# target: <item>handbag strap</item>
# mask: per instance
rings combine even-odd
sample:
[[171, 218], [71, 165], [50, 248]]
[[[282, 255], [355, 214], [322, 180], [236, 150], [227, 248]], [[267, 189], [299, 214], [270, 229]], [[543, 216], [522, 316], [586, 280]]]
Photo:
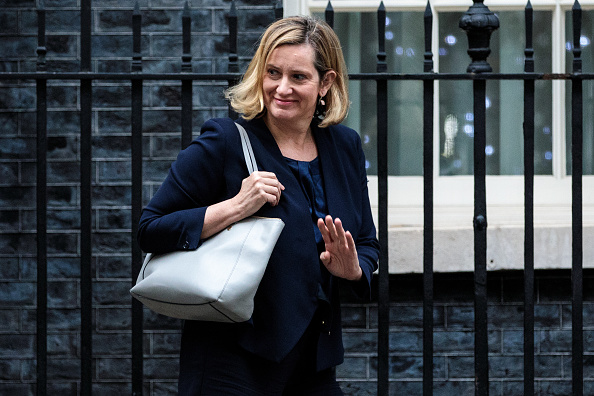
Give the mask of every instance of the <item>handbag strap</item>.
[[250, 140], [244, 127], [237, 123], [235, 123], [241, 137], [242, 147], [247, 168], [250, 174], [258, 170], [257, 164], [255, 158], [250, 141]]

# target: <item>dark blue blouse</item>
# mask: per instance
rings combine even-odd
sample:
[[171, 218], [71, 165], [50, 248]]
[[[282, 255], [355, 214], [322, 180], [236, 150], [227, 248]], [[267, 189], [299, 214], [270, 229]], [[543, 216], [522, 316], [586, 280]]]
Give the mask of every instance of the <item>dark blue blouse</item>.
[[[308, 201], [318, 253], [325, 251], [325, 245], [320, 231], [317, 225], [317, 220], [325, 217], [328, 213], [327, 205], [324, 191], [321, 170], [318, 157], [309, 162], [305, 161], [299, 161], [285, 157], [290, 168], [298, 181], [305, 196]], [[332, 325], [332, 306], [329, 298], [332, 287], [332, 278], [329, 273], [320, 260], [321, 282], [318, 287], [318, 323], [321, 332], [329, 332]]]
[[320, 253], [324, 250], [324, 244], [323, 239], [317, 225], [318, 218], [325, 218], [328, 212], [323, 186], [322, 176], [318, 157], [309, 162], [296, 160], [285, 157], [288, 164], [299, 183], [305, 196], [308, 201], [310, 210], [310, 215], [312, 219], [316, 242]]

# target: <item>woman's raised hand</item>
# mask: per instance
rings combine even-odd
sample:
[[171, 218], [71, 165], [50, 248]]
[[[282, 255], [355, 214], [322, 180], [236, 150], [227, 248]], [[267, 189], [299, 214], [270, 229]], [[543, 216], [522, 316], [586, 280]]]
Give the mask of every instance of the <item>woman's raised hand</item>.
[[332, 275], [349, 280], [357, 280], [361, 279], [362, 271], [358, 261], [358, 257], [354, 240], [350, 232], [344, 230], [341, 220], [337, 218], [335, 220], [329, 215], [322, 219], [318, 219], [318, 225], [325, 243], [325, 251], [321, 253], [320, 258], [322, 262]]

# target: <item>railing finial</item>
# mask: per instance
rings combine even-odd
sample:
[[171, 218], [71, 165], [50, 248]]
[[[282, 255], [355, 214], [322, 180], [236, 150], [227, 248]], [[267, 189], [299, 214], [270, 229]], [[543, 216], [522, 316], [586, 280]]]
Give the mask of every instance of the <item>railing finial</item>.
[[45, 8], [45, 4], [44, 0], [40, 0], [39, 5], [37, 10], [38, 18], [38, 45], [36, 50], [37, 56], [37, 61], [36, 63], [37, 71], [47, 71], [46, 58], [47, 51], [46, 44], [46, 22], [45, 17], [46, 13]]
[[386, 9], [382, 0], [378, 9], [378, 47], [377, 60], [378, 58], [377, 67], [377, 72], [381, 73], [387, 71], [386, 55], [385, 48], [385, 37], [386, 15]]
[[133, 39], [133, 52], [131, 68], [131, 72], [138, 72], [142, 71], [141, 41], [141, 15], [139, 3], [140, 2], [136, 1], [132, 17]]
[[191, 15], [189, 1], [186, 1], [184, 7], [182, 14], [182, 44], [183, 48], [182, 61], [182, 67], [181, 65], [182, 72], [192, 72], [191, 37]]
[[424, 34], [425, 42], [424, 65], [424, 72], [433, 72], [433, 55], [431, 51], [432, 31], [433, 14], [432, 13], [430, 2], [428, 0], [424, 15], [424, 27], [425, 31]]
[[283, 19], [284, 11], [282, 0], [277, 0], [274, 8], [275, 20]]
[[325, 20], [328, 25], [333, 29], [334, 27], [334, 10], [330, 0], [329, 0], [326, 8], [325, 11]]
[[526, 44], [524, 52], [525, 54], [525, 62], [524, 71], [528, 73], [530, 72], [534, 72], [534, 60], [533, 37], [533, 9], [530, 0], [528, 2], [525, 8], [525, 20], [526, 40]]
[[468, 53], [472, 60], [471, 64], [467, 67], [467, 72], [472, 73], [491, 72], [492, 68], [486, 60], [491, 51], [489, 46], [491, 33], [499, 27], [499, 18], [483, 4], [483, 0], [473, 0], [474, 3], [462, 17], [459, 22], [459, 27], [466, 31], [468, 36], [469, 46]]
[[238, 63], [237, 47], [238, 27], [238, 21], [237, 12], [234, 0], [232, 0], [231, 6], [228, 18], [229, 32], [229, 39], [228, 72], [233, 73], [238, 72], [239, 68]]
[[582, 10], [578, 0], [575, 0], [572, 10], [573, 36], [573, 46], [572, 50], [573, 56], [573, 72], [578, 73], [582, 72], [581, 45], [581, 38], [582, 16]]

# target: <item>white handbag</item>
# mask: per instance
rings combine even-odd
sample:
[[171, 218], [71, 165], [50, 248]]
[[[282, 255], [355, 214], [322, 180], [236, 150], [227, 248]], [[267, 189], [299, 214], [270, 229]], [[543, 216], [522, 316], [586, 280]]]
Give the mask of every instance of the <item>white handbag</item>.
[[[162, 254], [147, 254], [135, 285], [130, 291], [132, 295], [153, 311], [168, 316], [183, 319], [224, 322], [242, 322], [250, 319], [254, 308], [254, 297], [267, 265], [273, 249], [284, 226], [282, 219], [251, 216], [236, 223], [206, 240], [195, 251], [178, 251]], [[250, 174], [258, 169], [255, 160], [247, 134], [241, 125], [236, 124], [240, 133], [245, 158]]]

